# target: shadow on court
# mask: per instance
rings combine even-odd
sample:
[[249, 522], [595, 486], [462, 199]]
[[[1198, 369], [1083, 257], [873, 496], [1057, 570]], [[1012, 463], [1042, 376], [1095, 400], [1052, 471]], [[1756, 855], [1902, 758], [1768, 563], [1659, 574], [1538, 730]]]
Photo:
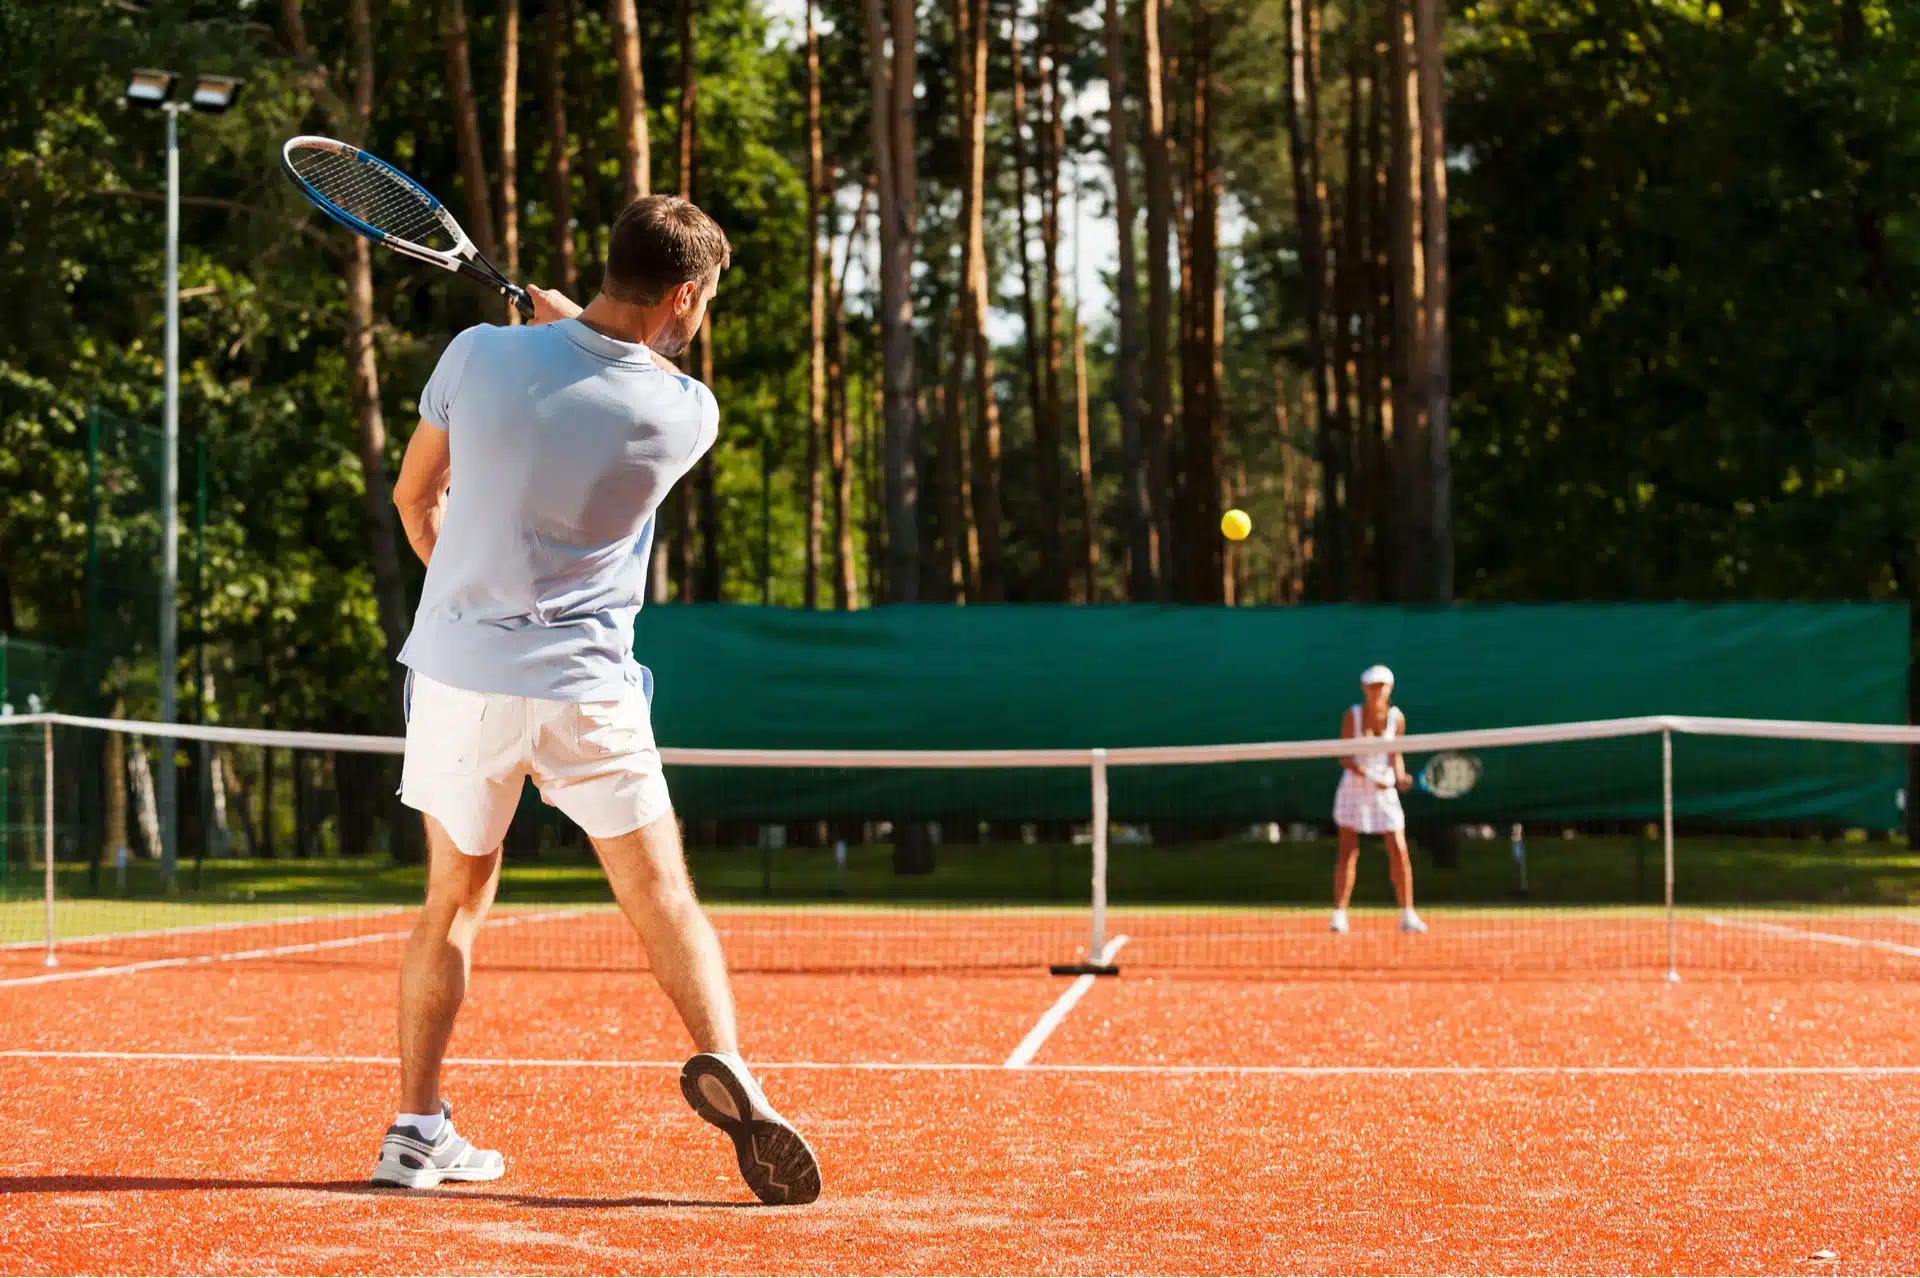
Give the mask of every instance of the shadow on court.
[[306, 1181], [144, 1176], [71, 1176], [0, 1177], [0, 1197], [18, 1195], [121, 1192], [292, 1190], [371, 1198], [440, 1198], [481, 1201], [528, 1208], [586, 1210], [619, 1208], [716, 1209], [765, 1210], [765, 1205], [755, 1201], [634, 1196], [616, 1197], [550, 1196], [492, 1191], [457, 1185], [428, 1190], [375, 1187], [362, 1180]]

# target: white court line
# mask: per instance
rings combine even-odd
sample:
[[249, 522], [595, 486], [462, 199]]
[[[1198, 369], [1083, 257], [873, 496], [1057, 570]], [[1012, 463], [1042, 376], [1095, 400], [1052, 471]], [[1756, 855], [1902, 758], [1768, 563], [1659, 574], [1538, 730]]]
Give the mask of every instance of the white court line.
[[[316, 922], [383, 917], [412, 910], [418, 907], [396, 906], [369, 910], [351, 910], [291, 917], [263, 915], [256, 918], [155, 929], [56, 938], [56, 948], [94, 943], [147, 939], [154, 937], [231, 931], [257, 927], [302, 925]], [[0, 943], [0, 951], [45, 948], [45, 939]]]
[[[757, 1071], [1109, 1074], [1171, 1076], [1262, 1076], [1292, 1078], [1389, 1077], [1920, 1077], [1920, 1065], [1757, 1066], [1741, 1065], [1538, 1065], [1336, 1066], [1125, 1064], [1063, 1063], [1017, 1066], [984, 1062], [788, 1061], [753, 1063]], [[398, 1058], [376, 1056], [0, 1049], [0, 1059], [167, 1063], [398, 1067]], [[508, 1070], [680, 1070], [682, 1061], [633, 1059], [447, 1058], [445, 1065]]]
[[[1028, 1067], [1040, 1048], [1099, 977], [1089, 974], [1079, 976], [1038, 1021], [1004, 1062], [1004, 1068], [1015, 1069]], [[1112, 937], [1095, 961], [1102, 966], [1109, 965], [1129, 939], [1125, 934]]]
[[[0, 988], [37, 985], [223, 962], [244, 961], [344, 948], [405, 938], [410, 935], [410, 930], [363, 934], [350, 937], [220, 954], [198, 955], [144, 961], [107, 967], [70, 970], [25, 977], [0, 980]], [[488, 920], [487, 927], [506, 927], [578, 916], [586, 911], [570, 910], [504, 917]]]
[[1738, 920], [1710, 914], [1704, 917], [1710, 925], [1726, 928], [1751, 930], [1798, 940], [1831, 944], [1857, 948], [1873, 948], [1912, 957], [1920, 957], [1920, 948], [1887, 941], [1793, 928], [1782, 925], [1748, 920]]

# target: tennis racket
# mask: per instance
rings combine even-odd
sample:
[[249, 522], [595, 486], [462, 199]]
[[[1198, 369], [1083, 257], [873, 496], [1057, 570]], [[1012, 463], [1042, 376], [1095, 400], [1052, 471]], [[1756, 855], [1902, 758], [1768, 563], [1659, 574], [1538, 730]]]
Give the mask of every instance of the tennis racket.
[[1476, 756], [1452, 752], [1443, 752], [1430, 757], [1415, 779], [1420, 790], [1442, 799], [1451, 799], [1463, 796], [1476, 786], [1481, 774], [1481, 764]]
[[466, 276], [497, 291], [528, 319], [533, 318], [534, 308], [525, 290], [507, 278], [482, 255], [443, 204], [417, 182], [392, 165], [352, 145], [324, 137], [303, 134], [284, 143], [281, 162], [287, 175], [314, 206], [369, 240], [411, 257]]

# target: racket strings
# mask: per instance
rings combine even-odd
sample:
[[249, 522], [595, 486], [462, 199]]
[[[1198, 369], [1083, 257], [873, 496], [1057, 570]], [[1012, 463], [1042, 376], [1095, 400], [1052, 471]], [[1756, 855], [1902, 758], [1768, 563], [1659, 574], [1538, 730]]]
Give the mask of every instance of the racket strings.
[[301, 148], [289, 158], [294, 171], [320, 195], [346, 213], [390, 237], [405, 240], [436, 252], [453, 252], [460, 243], [442, 220], [437, 207], [411, 186], [399, 180], [382, 167], [339, 152], [317, 148]]

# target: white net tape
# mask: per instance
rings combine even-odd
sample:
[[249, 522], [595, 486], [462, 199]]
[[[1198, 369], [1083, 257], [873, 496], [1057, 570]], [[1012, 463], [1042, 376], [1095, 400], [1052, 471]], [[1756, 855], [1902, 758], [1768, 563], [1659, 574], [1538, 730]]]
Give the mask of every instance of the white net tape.
[[[1665, 715], [1410, 735], [1394, 739], [1395, 750], [1405, 753], [1482, 750], [1673, 734], [1887, 745], [1920, 745], [1920, 726]], [[662, 747], [660, 756], [669, 765], [727, 767], [929, 769], [1092, 768], [1097, 748], [983, 750], [781, 750]], [[299, 749], [332, 749], [401, 755], [405, 745], [403, 737], [290, 731], [97, 718], [51, 713], [0, 717], [0, 728], [45, 724], [116, 731], [140, 736]], [[1101, 752], [1108, 767], [1202, 765], [1338, 758], [1353, 752], [1352, 740], [1332, 739], [1233, 744], [1106, 748]]]

